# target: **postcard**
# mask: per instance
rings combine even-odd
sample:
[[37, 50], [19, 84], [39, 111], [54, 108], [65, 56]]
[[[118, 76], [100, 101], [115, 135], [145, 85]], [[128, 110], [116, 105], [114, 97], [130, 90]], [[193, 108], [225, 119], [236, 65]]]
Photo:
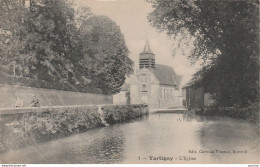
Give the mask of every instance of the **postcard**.
[[0, 5], [0, 164], [73, 164], [255, 164], [259, 164], [259, 20], [259, 1], [255, 0], [226, 1], [192, 0], [31, 0], [1, 0]]

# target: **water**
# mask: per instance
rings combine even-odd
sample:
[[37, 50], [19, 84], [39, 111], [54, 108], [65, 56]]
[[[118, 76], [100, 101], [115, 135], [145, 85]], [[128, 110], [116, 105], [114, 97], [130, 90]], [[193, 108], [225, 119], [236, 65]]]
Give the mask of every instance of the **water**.
[[[11, 151], [0, 156], [2, 163], [96, 163], [245, 163], [250, 164], [255, 163], [259, 163], [259, 130], [257, 126], [244, 120], [221, 117], [202, 117], [191, 114], [184, 114], [162, 113], [160, 114], [153, 114], [141, 120], [137, 120], [126, 123], [113, 125], [108, 127], [94, 129], [86, 132], [63, 138], [31, 146], [18, 150]], [[233, 150], [241, 152], [234, 154]]]

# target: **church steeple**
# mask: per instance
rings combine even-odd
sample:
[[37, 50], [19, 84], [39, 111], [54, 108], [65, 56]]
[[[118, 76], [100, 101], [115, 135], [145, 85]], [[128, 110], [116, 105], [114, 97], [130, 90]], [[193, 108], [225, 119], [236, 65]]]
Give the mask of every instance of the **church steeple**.
[[145, 52], [148, 53], [146, 52], [151, 53], [150, 45], [149, 44], [147, 40], [143, 51], [144, 52]]
[[146, 43], [147, 44], [145, 44], [143, 52], [140, 53], [139, 60], [139, 66], [140, 70], [142, 68], [155, 68], [155, 54], [151, 51], [150, 46], [147, 40]]

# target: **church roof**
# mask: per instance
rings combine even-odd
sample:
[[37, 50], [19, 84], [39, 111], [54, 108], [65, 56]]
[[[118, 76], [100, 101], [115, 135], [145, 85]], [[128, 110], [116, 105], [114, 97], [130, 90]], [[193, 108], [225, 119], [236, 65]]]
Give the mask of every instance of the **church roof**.
[[181, 76], [178, 76], [175, 72], [172, 67], [164, 65], [156, 64], [155, 69], [154, 67], [153, 72], [156, 78], [159, 80], [160, 84], [173, 85], [177, 85], [175, 86], [179, 87], [181, 79]]
[[147, 44], [145, 44], [143, 52], [139, 53], [142, 54], [153, 54], [153, 55], [155, 54], [151, 51], [150, 46], [147, 40], [146, 43]]
[[175, 81], [177, 85], [177, 89], [181, 88], [180, 87], [181, 82], [182, 78], [182, 76], [178, 75], [174, 77], [174, 81]]

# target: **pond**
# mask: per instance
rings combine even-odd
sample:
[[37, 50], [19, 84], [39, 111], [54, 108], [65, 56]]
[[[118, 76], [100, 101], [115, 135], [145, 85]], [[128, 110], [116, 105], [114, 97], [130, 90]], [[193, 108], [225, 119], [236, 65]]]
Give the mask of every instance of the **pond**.
[[259, 130], [257, 125], [250, 123], [245, 120], [222, 117], [208, 117], [198, 116], [191, 113], [184, 113], [180, 114], [174, 113], [156, 113], [148, 116], [142, 119], [132, 121], [125, 123], [113, 125], [106, 127], [93, 129], [86, 132], [54, 140], [23, 148], [19, 150], [14, 150], [0, 155], [2, 163], [55, 163], [135, 163], [245, 163], [250, 164], [255, 163], [259, 163]]

